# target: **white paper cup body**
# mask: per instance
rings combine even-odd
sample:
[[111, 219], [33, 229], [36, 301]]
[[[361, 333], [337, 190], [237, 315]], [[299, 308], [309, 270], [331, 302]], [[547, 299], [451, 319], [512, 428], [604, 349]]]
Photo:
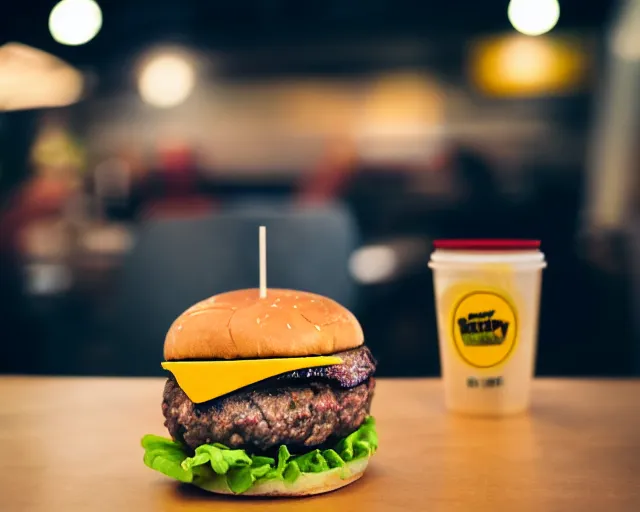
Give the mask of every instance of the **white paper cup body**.
[[537, 346], [542, 269], [546, 266], [544, 255], [538, 250], [506, 251], [468, 251], [435, 249], [429, 265], [433, 269], [441, 368], [447, 408], [454, 412], [475, 415], [498, 416], [515, 414], [526, 411], [530, 405], [531, 383], [535, 369]]

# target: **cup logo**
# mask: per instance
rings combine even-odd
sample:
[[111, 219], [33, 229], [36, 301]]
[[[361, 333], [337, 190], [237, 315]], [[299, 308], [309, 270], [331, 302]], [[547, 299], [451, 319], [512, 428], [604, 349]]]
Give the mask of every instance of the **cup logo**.
[[495, 310], [476, 313], [469, 313], [467, 318], [458, 318], [458, 324], [463, 343], [467, 346], [476, 346], [499, 345], [503, 343], [507, 335], [509, 326], [509, 322], [491, 318], [495, 315]]
[[463, 297], [454, 309], [452, 327], [452, 339], [457, 352], [466, 363], [476, 368], [489, 368], [494, 367], [506, 361], [515, 348], [517, 338], [516, 311], [506, 299], [492, 292], [473, 292]]

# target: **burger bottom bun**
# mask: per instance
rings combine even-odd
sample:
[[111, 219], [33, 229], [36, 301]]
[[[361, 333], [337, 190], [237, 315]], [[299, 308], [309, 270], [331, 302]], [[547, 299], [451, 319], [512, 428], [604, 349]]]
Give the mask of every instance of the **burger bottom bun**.
[[[270, 480], [253, 485], [250, 489], [241, 494], [241, 496], [270, 496], [275, 497], [279, 496], [286, 497], [309, 496], [329, 492], [345, 486], [359, 479], [363, 474], [369, 462], [369, 457], [347, 463], [344, 467], [318, 473], [304, 473], [292, 484], [279, 480]], [[235, 494], [229, 488], [223, 476], [217, 476], [212, 480], [193, 484], [207, 491], [215, 493], [231, 495]]]

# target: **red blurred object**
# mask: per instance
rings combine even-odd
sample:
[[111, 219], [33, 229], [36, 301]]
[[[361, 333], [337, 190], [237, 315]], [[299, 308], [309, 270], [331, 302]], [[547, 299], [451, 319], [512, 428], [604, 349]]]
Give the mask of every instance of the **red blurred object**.
[[197, 196], [184, 197], [186, 198], [176, 197], [172, 197], [154, 200], [147, 205], [143, 210], [141, 216], [146, 219], [155, 218], [190, 218], [208, 214], [214, 212], [218, 209], [216, 202], [208, 198]]
[[12, 251], [18, 249], [20, 234], [30, 223], [46, 218], [53, 218], [61, 215], [65, 205], [74, 194], [74, 190], [65, 182], [41, 177], [33, 177], [28, 180], [12, 197], [4, 211], [0, 211], [0, 251], [10, 250]]
[[303, 175], [297, 194], [297, 201], [303, 204], [315, 204], [328, 202], [339, 198], [347, 187], [356, 169], [356, 162], [357, 156], [353, 143], [349, 140], [340, 139], [329, 144], [324, 154], [313, 169]]
[[494, 239], [454, 239], [450, 240], [437, 240], [433, 242], [436, 249], [457, 250], [495, 251], [498, 250], [502, 251], [519, 250], [531, 250], [538, 249], [541, 244], [540, 240]]
[[167, 144], [160, 147], [158, 152], [159, 156], [161, 178], [166, 186], [165, 194], [172, 197], [183, 197], [192, 195], [196, 192], [197, 172], [197, 168], [195, 156], [191, 148], [186, 145], [178, 144], [171, 145]]

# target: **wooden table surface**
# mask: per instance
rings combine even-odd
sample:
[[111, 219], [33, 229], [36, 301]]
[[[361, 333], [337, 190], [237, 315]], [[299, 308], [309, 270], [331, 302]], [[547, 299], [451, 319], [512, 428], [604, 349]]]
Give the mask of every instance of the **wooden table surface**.
[[372, 410], [378, 421], [380, 447], [363, 479], [339, 491], [311, 498], [276, 500], [221, 497], [178, 483], [144, 466], [139, 441], [145, 432], [165, 435], [160, 408], [163, 379], [117, 379], [0, 377], [0, 510], [10, 512], [33, 511], [182, 511], [278, 510], [331, 511], [469, 511], [474, 512], [571, 511], [640, 511], [640, 381], [536, 380], [531, 413], [503, 420], [456, 417], [444, 411], [440, 380], [379, 380]]

